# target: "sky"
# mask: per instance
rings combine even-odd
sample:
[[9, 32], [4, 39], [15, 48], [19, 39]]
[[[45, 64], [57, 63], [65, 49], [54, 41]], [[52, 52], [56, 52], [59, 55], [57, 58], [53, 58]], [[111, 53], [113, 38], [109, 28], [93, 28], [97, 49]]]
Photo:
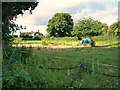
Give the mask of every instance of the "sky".
[[[25, 11], [23, 16], [19, 15], [15, 22], [16, 24], [26, 26], [26, 29], [21, 30], [21, 32], [38, 31], [38, 30], [45, 35], [47, 33], [46, 30], [49, 19], [51, 19], [54, 15], [56, 13], [61, 13], [59, 12], [65, 13], [69, 13], [71, 15], [74, 22], [75, 23], [76, 23], [81, 19], [90, 17], [95, 20], [98, 20], [109, 25], [110, 25], [118, 20], [118, 2], [119, 0], [87, 0], [37, 0], [39, 3], [37, 7], [32, 11], [33, 13], [34, 14], [30, 14], [29, 11]], [[19, 31], [16, 32], [19, 33]]]

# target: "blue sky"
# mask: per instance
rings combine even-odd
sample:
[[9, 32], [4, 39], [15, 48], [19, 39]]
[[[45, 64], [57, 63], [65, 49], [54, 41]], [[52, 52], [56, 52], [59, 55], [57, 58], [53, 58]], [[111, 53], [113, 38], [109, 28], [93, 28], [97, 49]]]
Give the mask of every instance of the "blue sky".
[[15, 22], [20, 25], [26, 26], [26, 30], [20, 30], [23, 31], [35, 31], [39, 30], [44, 34], [46, 33], [47, 23], [48, 25], [48, 20], [56, 13], [61, 12], [70, 13], [71, 16], [74, 21], [74, 23], [77, 23], [77, 21], [83, 18], [91, 17], [95, 20], [98, 20], [109, 25], [113, 24], [112, 23], [117, 21], [118, 17], [118, 2], [119, 0], [87, 0], [38, 0], [39, 2], [38, 6], [34, 10], [32, 15], [30, 15], [28, 11], [25, 11], [25, 13], [22, 17], [20, 14]]

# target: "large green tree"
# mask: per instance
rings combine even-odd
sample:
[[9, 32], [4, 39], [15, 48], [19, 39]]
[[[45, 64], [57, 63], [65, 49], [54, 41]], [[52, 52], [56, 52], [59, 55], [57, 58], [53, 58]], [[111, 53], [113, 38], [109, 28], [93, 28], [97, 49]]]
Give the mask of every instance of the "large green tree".
[[50, 36], [55, 36], [62, 37], [67, 36], [71, 36], [71, 31], [73, 30], [73, 26], [74, 22], [73, 24], [73, 19], [72, 19], [70, 14], [68, 13], [57, 13], [48, 21], [48, 25], [46, 26], [48, 26], [47, 31], [48, 32]]
[[75, 24], [73, 30], [72, 34], [75, 36], [97, 36], [102, 34], [102, 23], [96, 20], [94, 20], [90, 17], [88, 18], [84, 18], [78, 21], [79, 22]]
[[18, 29], [19, 28], [12, 20], [17, 18], [17, 15], [21, 14], [22, 15], [23, 15], [25, 10], [29, 10], [32, 15], [32, 10], [34, 10], [38, 3], [39, 2], [3, 2], [2, 5], [2, 40], [4, 45], [2, 46], [6, 46], [10, 45], [11, 39], [12, 41], [10, 34], [12, 32]]

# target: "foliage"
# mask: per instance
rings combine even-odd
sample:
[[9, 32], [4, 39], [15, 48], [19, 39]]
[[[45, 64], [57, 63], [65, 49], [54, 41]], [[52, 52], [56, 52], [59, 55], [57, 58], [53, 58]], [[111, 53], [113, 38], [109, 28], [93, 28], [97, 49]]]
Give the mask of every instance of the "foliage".
[[21, 27], [17, 27], [19, 26], [15, 24], [12, 20], [16, 19], [17, 17], [17, 15], [22, 14], [23, 15], [25, 10], [29, 10], [31, 14], [33, 9], [34, 10], [38, 3], [39, 2], [11, 2], [13, 3], [9, 2], [3, 2], [2, 5], [2, 24], [3, 22], [2, 27], [2, 38], [4, 46], [3, 44], [4, 48], [6, 45], [10, 45], [10, 44], [12, 40], [10, 36], [10, 32], [11, 33], [19, 29]]
[[102, 23], [102, 35], [105, 35], [103, 36], [108, 35], [108, 28], [109, 28], [107, 24], [106, 23]]
[[33, 38], [33, 36], [25, 35], [22, 36], [21, 34], [22, 38], [22, 40], [32, 40]]
[[47, 31], [50, 35], [51, 36], [55, 36], [62, 37], [67, 36], [71, 36], [71, 32], [73, 27], [73, 19], [72, 19], [70, 14], [68, 13], [57, 13], [52, 17], [53, 18], [48, 21], [48, 25], [46, 26], [48, 26]]
[[40, 40], [45, 36], [41, 35], [37, 35], [33, 37], [33, 40]]
[[[29, 55], [30, 51], [28, 49], [29, 53], [25, 53], [27, 52], [25, 48], [21, 48], [21, 49], [12, 47], [13, 42], [12, 42], [13, 40], [13, 36], [12, 38], [11, 33], [15, 32], [15, 31], [20, 29], [21, 28], [23, 27], [21, 25], [19, 28], [19, 26], [15, 24], [13, 20], [15, 20], [17, 17], [17, 15], [21, 14], [23, 15], [25, 10], [29, 10], [32, 15], [32, 9], [33, 11], [36, 6], [37, 6], [38, 2], [11, 2], [13, 3], [9, 2], [3, 2], [2, 5], [2, 42], [3, 46], [2, 44], [3, 48], [3, 58], [4, 58], [9, 62], [13, 62], [17, 60], [23, 60], [21, 61], [25, 62], [26, 58], [29, 57], [30, 53]], [[21, 51], [22, 50], [22, 53]]]
[[2, 39], [3, 43], [2, 41], [4, 47], [7, 46], [11, 45], [12, 43], [13, 37], [9, 34], [13, 31], [14, 32], [16, 28], [18, 28], [15, 24], [14, 22], [7, 20], [3, 22], [5, 23], [3, 24], [2, 25]]
[[89, 17], [90, 18], [83, 18], [83, 19], [78, 21], [78, 23], [76, 23], [73, 29], [72, 35], [73, 34], [75, 36], [97, 36], [102, 34], [102, 23], [96, 20], [93, 20], [93, 19]]
[[[20, 37], [24, 38], [25, 36], [26, 38], [26, 35], [24, 34], [20, 34]], [[28, 36], [30, 35], [27, 35], [27, 37]]]
[[35, 35], [35, 36], [23, 35], [22, 38], [22, 40], [41, 40], [45, 37], [42, 35]]
[[12, 37], [17, 38], [19, 36], [17, 35], [12, 35]]
[[118, 28], [118, 23], [120, 23], [120, 22], [116, 22], [112, 24], [111, 24], [109, 28], [109, 35], [113, 35], [118, 36], [120, 35], [120, 30]]

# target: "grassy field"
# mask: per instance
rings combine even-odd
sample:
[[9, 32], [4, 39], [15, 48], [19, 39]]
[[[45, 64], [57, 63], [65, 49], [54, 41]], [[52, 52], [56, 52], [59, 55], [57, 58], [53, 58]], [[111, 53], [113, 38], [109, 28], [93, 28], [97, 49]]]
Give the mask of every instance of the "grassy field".
[[[93, 37], [93, 38], [96, 42], [97, 47], [98, 46], [108, 46], [109, 48], [100, 47], [84, 48], [79, 47], [77, 48], [74, 47], [70, 48], [53, 48], [41, 47], [31, 48], [31, 54], [30, 56], [26, 58], [24, 63], [21, 61], [24, 59], [17, 60], [17, 58], [15, 58], [15, 62], [13, 63], [3, 62], [3, 87], [32, 88], [117, 88], [118, 86], [118, 77], [106, 76], [109, 75], [118, 75], [118, 50], [117, 46], [118, 46], [116, 37], [112, 37], [113, 42], [107, 42], [111, 40], [110, 38], [110, 40], [105, 37]], [[61, 42], [62, 42], [61, 46], [63, 43], [67, 43], [67, 44], [64, 45], [72, 45], [68, 43], [72, 42], [80, 43], [75, 39], [77, 38], [71, 38], [65, 37], [67, 38], [55, 38], [51, 40], [51, 38], [47, 38], [43, 39], [43, 40], [51, 42], [55, 42], [56, 40], [56, 43]], [[66, 68], [80, 65], [80, 63], [83, 63], [84, 68], [79, 68], [59, 70], [47, 69], [50, 68]], [[38, 42], [40, 43], [42, 41], [30, 41], [31, 43], [36, 42], [34, 43]], [[19, 43], [26, 43], [29, 41], [23, 41]], [[99, 73], [103, 73], [106, 75], [102, 75]], [[90, 69], [92, 71], [87, 71]], [[78, 44], [74, 44], [74, 46], [76, 45]], [[12, 55], [15, 56], [15, 54]]]
[[[80, 42], [78, 41], [77, 37], [67, 37], [59, 38], [51, 37], [49, 38], [44, 38], [41, 40], [22, 40], [22, 38], [15, 38], [14, 43], [17, 44], [30, 45], [30, 44], [34, 45], [43, 46], [59, 46], [57, 45], [61, 46], [59, 45], [64, 46], [80, 46]], [[114, 36], [96, 36], [98, 37], [92, 37], [92, 38], [95, 42], [97, 47], [98, 46], [112, 46], [113, 47], [118, 46], [118, 37]]]

